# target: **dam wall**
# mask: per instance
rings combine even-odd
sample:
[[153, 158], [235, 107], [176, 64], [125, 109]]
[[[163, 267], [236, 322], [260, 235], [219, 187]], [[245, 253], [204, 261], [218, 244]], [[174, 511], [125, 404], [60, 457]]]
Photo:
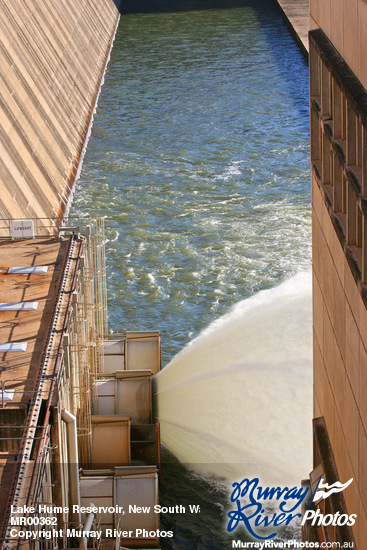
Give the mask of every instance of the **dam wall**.
[[119, 17], [119, 13], [113, 0], [11, 0], [0, 0], [0, 38], [2, 53], [0, 64], [1, 88], [1, 138], [0, 169], [1, 189], [0, 218], [53, 218], [62, 216], [65, 212], [81, 160], [89, 128]]
[[314, 260], [313, 282], [314, 336], [314, 417], [324, 417], [340, 480], [344, 483], [353, 477], [354, 481], [345, 492], [344, 496], [349, 513], [356, 513], [358, 517], [355, 530], [355, 540], [361, 543], [356, 547], [361, 549], [362, 533], [366, 533], [367, 522], [366, 518], [367, 440], [366, 436], [367, 422], [367, 404], [364, 392], [367, 382], [366, 364], [367, 360], [367, 311], [351, 271], [342, 246], [334, 229], [321, 188], [314, 182], [313, 191], [313, 235], [314, 257], [323, 261]]
[[367, 67], [365, 61], [365, 55], [367, 44], [367, 35], [366, 31], [367, 23], [367, 3], [363, 0], [310, 0], [310, 28], [322, 28], [323, 31], [363, 85], [367, 89]]
[[325, 457], [316, 434], [314, 440], [314, 468], [331, 460], [335, 465], [338, 479], [344, 483], [353, 477], [353, 482], [343, 493], [348, 514], [358, 514], [352, 530], [357, 548], [364, 548], [367, 535], [367, 405], [365, 393], [367, 381], [367, 239], [367, 72], [362, 53], [367, 48], [367, 4], [360, 0], [311, 0], [311, 26], [316, 28], [310, 32], [310, 102], [311, 136], [313, 251], [314, 384], [314, 417], [323, 420], [330, 445]]

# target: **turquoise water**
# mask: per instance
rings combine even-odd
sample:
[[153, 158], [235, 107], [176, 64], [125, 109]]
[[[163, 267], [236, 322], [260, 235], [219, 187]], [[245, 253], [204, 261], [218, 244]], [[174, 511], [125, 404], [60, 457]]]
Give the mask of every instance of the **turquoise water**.
[[[122, 17], [100, 99], [81, 177], [75, 193], [72, 215], [83, 216], [97, 214], [106, 216], [109, 302], [109, 328], [114, 331], [159, 329], [161, 333], [163, 366], [206, 327], [227, 312], [233, 305], [263, 289], [269, 289], [301, 271], [309, 270], [311, 261], [311, 229], [307, 65], [271, 1], [227, 2], [227, 9], [207, 9], [209, 3], [189, 2], [190, 9], [176, 12], [172, 1], [170, 10], [130, 14]], [[175, 540], [162, 540], [161, 548], [214, 549], [230, 548], [230, 538], [224, 532], [225, 497], [219, 489], [190, 474], [165, 455], [179, 471], [171, 474], [168, 469], [161, 490], [162, 502], [201, 502], [205, 511], [200, 517], [162, 517], [162, 528], [174, 524]]]

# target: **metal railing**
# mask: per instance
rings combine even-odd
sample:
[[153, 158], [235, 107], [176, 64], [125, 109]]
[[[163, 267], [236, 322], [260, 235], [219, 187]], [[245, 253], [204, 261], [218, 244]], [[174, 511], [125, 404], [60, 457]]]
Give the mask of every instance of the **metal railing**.
[[[73, 234], [81, 233], [85, 234], [87, 230], [87, 226], [91, 224], [91, 218], [72, 216], [67, 218], [60, 217], [50, 218], [23, 217], [15, 218], [0, 218], [0, 239], [33, 238], [41, 238], [60, 235], [60, 233]], [[24, 235], [19, 234], [19, 231], [14, 231], [14, 224], [19, 225], [24, 224], [30, 221], [33, 228], [31, 235], [24, 234]], [[95, 217], [94, 219], [104, 219], [101, 217]]]
[[[74, 412], [77, 413], [79, 448], [81, 460], [89, 455], [90, 439], [91, 392], [94, 380], [98, 373], [103, 370], [103, 335], [107, 331], [105, 259], [104, 218], [93, 220], [86, 218], [82, 220], [57, 218], [39, 220], [34, 225], [35, 238], [53, 235], [72, 234], [71, 244], [80, 240], [74, 237], [85, 230], [87, 236], [84, 242], [85, 257], [81, 257], [75, 270], [70, 293], [73, 297], [68, 306], [61, 331], [63, 335], [68, 334], [68, 341], [60, 338], [54, 363], [53, 374], [49, 375], [41, 372], [42, 366], [50, 360], [51, 355], [48, 351], [55, 337], [55, 317], [48, 330], [47, 343], [40, 365], [40, 376], [36, 379], [22, 379], [0, 380], [0, 408], [5, 408], [10, 396], [23, 394], [31, 397], [31, 414], [37, 403], [42, 400], [47, 403], [44, 424], [40, 427], [34, 417], [28, 416], [25, 426], [3, 426], [24, 432], [15, 435], [15, 446], [19, 444], [17, 468], [10, 497], [9, 504], [20, 491], [23, 486], [22, 475], [24, 464], [30, 457], [30, 452], [35, 453], [34, 464], [28, 490], [27, 505], [36, 503], [44, 498], [45, 479], [52, 460], [50, 433], [50, 412], [51, 396], [57, 394], [59, 403], [64, 403], [63, 393], [66, 401], [74, 394]], [[11, 238], [12, 220], [0, 220], [0, 238]], [[63, 293], [64, 281], [60, 286], [54, 309], [54, 315], [57, 316], [57, 308]], [[22, 541], [6, 540], [10, 547], [22, 546]], [[9, 519], [10, 511], [8, 504], [4, 519]], [[54, 542], [48, 543], [44, 541], [50, 548], [54, 548]], [[5, 526], [1, 530], [7, 540]], [[66, 256], [72, 256], [70, 248]], [[67, 275], [66, 271], [63, 276], [63, 282]], [[32, 440], [37, 441], [33, 447]]]
[[[14, 400], [9, 398], [10, 394], [13, 395], [17, 394], [26, 395], [31, 395], [37, 393], [44, 393], [48, 394], [49, 390], [43, 389], [45, 390], [33, 389], [27, 390], [25, 389], [17, 390], [13, 387], [9, 387], [9, 385], [23, 383], [24, 385], [29, 382], [35, 382], [35, 383], [39, 380], [35, 378], [25, 378], [21, 379], [0, 380], [0, 408], [4, 408], [7, 401], [13, 401]], [[45, 381], [51, 379], [51, 375], [42, 378]]]
[[[32, 222], [33, 230], [29, 231], [32, 233], [34, 238], [39, 237], [45, 237], [58, 234], [60, 228], [65, 222], [62, 217], [56, 218], [34, 218], [29, 217], [25, 218], [16, 218], [0, 219], [0, 238], [16, 238], [14, 231], [14, 224], [19, 224], [27, 222]], [[25, 238], [27, 235], [24, 235]]]

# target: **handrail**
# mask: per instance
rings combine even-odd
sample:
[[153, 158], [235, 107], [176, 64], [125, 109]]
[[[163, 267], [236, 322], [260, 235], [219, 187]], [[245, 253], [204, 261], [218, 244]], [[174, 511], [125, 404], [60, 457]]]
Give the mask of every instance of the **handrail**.
[[[0, 380], [0, 408], [5, 408], [6, 403], [13, 400], [6, 399], [5, 393], [13, 392], [13, 394], [22, 394], [20, 395], [39, 393], [44, 393], [48, 394], [49, 390], [48, 389], [44, 389], [36, 390], [38, 389], [28, 390], [17, 390], [8, 386], [7, 384], [12, 384], [15, 382], [23, 382], [24, 384], [28, 382], [37, 382], [38, 380], [37, 378], [33, 379], [27, 378], [22, 379]], [[48, 375], [43, 378], [43, 380], [51, 380], [51, 376]]]
[[[28, 442], [28, 435], [34, 436], [34, 428], [31, 424], [32, 418], [35, 414], [39, 406], [35, 398], [37, 392], [42, 392], [41, 386], [47, 379], [44, 370], [48, 360], [48, 356], [47, 352], [52, 343], [54, 336], [53, 332], [57, 317], [57, 310], [59, 303], [63, 296], [65, 281], [68, 270], [68, 259], [75, 243], [75, 239], [71, 238], [68, 249], [62, 269], [62, 274], [58, 291], [56, 297], [50, 324], [48, 328], [45, 348], [42, 355], [41, 365], [43, 365], [43, 375], [41, 370], [36, 383], [36, 389], [35, 394], [32, 398], [28, 415], [28, 420], [19, 453], [19, 458], [14, 478], [14, 483], [11, 489], [8, 504], [5, 513], [5, 520], [8, 521], [10, 516], [10, 505], [21, 483], [19, 479], [21, 468], [25, 461], [30, 458], [30, 442]], [[56, 379], [58, 366], [61, 356], [62, 339], [60, 339], [57, 356], [52, 377], [50, 380], [51, 384], [49, 389], [46, 410], [42, 432], [42, 437], [48, 438], [50, 426], [48, 423], [50, 414], [51, 397], [53, 392]], [[37, 465], [42, 466], [42, 457], [44, 449], [42, 449], [40, 444], [35, 460], [34, 466], [30, 480], [28, 489], [27, 506], [31, 498], [31, 493], [38, 485], [36, 478]], [[74, 272], [72, 287], [74, 286], [76, 274]], [[7, 539], [7, 533], [2, 533], [2, 538]], [[20, 538], [16, 546], [19, 548], [20, 542]], [[65, 315], [64, 324], [67, 317]]]
[[[71, 216], [67, 218], [57, 217], [52, 218], [50, 217], [27, 217], [5, 218], [0, 218], [0, 239], [13, 239], [13, 233], [12, 222], [17, 221], [21, 222], [32, 221], [34, 225], [34, 238], [46, 237], [51, 235], [58, 236], [62, 232], [70, 234], [79, 234], [81, 231], [85, 233], [87, 225], [90, 223], [90, 218], [76, 217]], [[104, 218], [104, 216], [93, 216], [93, 220], [95, 218]], [[24, 239], [28, 237], [20, 237]]]
[[[33, 467], [27, 486], [26, 507], [37, 502], [44, 477], [48, 461], [52, 461], [50, 430], [52, 397], [55, 391], [61, 392], [64, 381], [64, 376], [68, 376], [68, 359], [65, 360], [64, 338], [57, 339], [59, 334], [66, 334], [69, 329], [76, 330], [73, 324], [79, 313], [79, 303], [72, 299], [66, 299], [67, 305], [66, 311], [62, 310], [63, 320], [61, 328], [56, 326], [61, 311], [60, 302], [64, 294], [66, 281], [70, 279], [70, 268], [67, 258], [71, 258], [76, 262], [70, 282], [67, 286], [67, 294], [72, 297], [78, 283], [77, 275], [80, 271], [79, 285], [93, 285], [94, 271], [104, 265], [98, 258], [103, 256], [103, 247], [105, 243], [104, 233], [100, 232], [97, 220], [95, 229], [93, 225], [89, 239], [80, 239], [79, 234], [71, 236], [63, 264], [59, 288], [54, 303], [52, 315], [45, 337], [45, 345], [40, 362], [41, 367], [39, 377], [32, 379], [26, 378], [0, 380], [0, 408], [10, 403], [9, 397], [14, 398], [14, 394], [31, 394], [31, 401], [25, 425], [18, 427], [5, 425], [2, 429], [11, 427], [18, 429], [18, 433], [14, 432], [19, 437], [20, 427], [23, 433], [22, 437], [13, 438], [21, 441], [18, 453], [13, 485], [10, 489], [10, 496], [5, 512], [5, 526], [9, 527], [10, 503], [17, 502], [23, 482], [24, 463], [29, 459], [32, 452]], [[87, 275], [83, 272], [84, 263], [79, 256], [75, 257], [73, 251], [75, 247], [82, 248], [82, 242], [88, 252], [91, 247], [90, 264], [86, 262], [88, 270]], [[45, 412], [42, 418], [43, 425], [39, 426], [37, 421], [40, 403], [36, 396], [43, 398]], [[59, 226], [60, 231], [76, 231], [80, 225], [72, 225], [70, 219], [65, 221], [66, 225]], [[13, 548], [22, 547], [23, 541], [7, 541]], [[98, 338], [102, 344], [102, 335], [106, 326], [101, 322]], [[8, 537], [7, 529], [2, 529], [0, 543]], [[54, 219], [57, 221], [45, 220], [49, 227], [57, 226], [58, 219]], [[55, 355], [50, 353], [51, 345], [57, 348]], [[46, 373], [46, 368], [53, 366], [51, 374]], [[94, 250], [97, 246], [99, 255], [96, 260]], [[82, 425], [78, 432], [87, 430], [86, 426]], [[33, 447], [32, 440], [41, 440]], [[84, 299], [81, 303], [83, 307], [87, 307]], [[84, 222], [90, 224], [91, 220], [86, 218]], [[101, 294], [101, 289], [97, 288], [96, 292]], [[19, 396], [15, 401], [19, 406]], [[93, 287], [90, 293], [93, 299]]]

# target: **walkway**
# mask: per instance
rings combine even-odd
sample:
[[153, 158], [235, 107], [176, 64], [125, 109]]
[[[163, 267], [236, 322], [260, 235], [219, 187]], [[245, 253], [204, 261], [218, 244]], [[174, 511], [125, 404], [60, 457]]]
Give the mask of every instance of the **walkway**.
[[309, 20], [309, 0], [275, 0], [283, 16], [299, 44], [302, 51], [307, 58], [308, 56], [309, 45], [308, 42]]

